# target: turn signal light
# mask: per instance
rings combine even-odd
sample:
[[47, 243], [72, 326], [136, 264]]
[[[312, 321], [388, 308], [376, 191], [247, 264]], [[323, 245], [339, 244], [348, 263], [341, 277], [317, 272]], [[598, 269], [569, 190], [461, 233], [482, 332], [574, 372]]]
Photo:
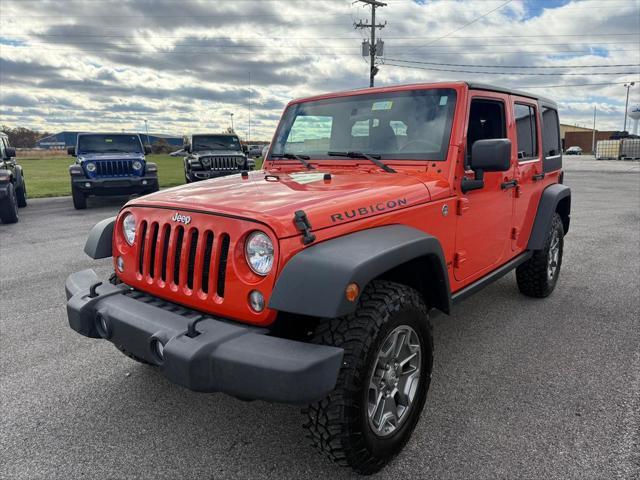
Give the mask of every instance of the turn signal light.
[[359, 286], [355, 283], [351, 283], [346, 287], [345, 292], [345, 296], [347, 300], [351, 302], [355, 302], [357, 299], [359, 295]]

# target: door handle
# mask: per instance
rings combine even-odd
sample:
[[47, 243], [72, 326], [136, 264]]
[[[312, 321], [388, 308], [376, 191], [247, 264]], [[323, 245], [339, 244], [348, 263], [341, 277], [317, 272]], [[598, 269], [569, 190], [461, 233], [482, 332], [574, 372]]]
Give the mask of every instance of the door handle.
[[535, 181], [541, 180], [545, 178], [545, 173], [540, 173], [532, 176], [532, 179]]
[[501, 186], [501, 189], [505, 190], [507, 189], [514, 188], [518, 186], [518, 182], [517, 179], [513, 179], [513, 180], [502, 182], [500, 186]]

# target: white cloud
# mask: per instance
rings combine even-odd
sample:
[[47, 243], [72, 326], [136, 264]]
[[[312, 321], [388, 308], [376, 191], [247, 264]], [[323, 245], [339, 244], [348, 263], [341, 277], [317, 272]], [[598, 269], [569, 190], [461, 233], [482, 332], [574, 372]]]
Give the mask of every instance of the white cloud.
[[[352, 29], [354, 21], [368, 18], [368, 9], [347, 0], [300, 1], [241, 0], [208, 2], [192, 0], [55, 0], [3, 0], [0, 22], [0, 123], [47, 129], [141, 129], [146, 118], [153, 131], [178, 134], [226, 127], [231, 111], [238, 131], [247, 134], [250, 91], [252, 99], [252, 137], [270, 139], [284, 104], [292, 98], [329, 91], [363, 87], [368, 85], [368, 65], [360, 55], [360, 42], [365, 32]], [[539, 86], [610, 83], [638, 80], [630, 101], [640, 101], [640, 75], [606, 75], [602, 72], [639, 72], [637, 67], [596, 68], [591, 65], [640, 64], [640, 0], [544, 0], [516, 0], [475, 21], [505, 0], [435, 0], [431, 1], [387, 0], [388, 6], [378, 10], [380, 20], [388, 24], [379, 34], [385, 41], [385, 60], [376, 79], [377, 85], [466, 79], [520, 88], [528, 87], [561, 103], [561, 121], [590, 125], [597, 104], [600, 129], [622, 129], [625, 90], [621, 84], [562, 88], [534, 88]], [[475, 67], [424, 65], [413, 66], [451, 70], [513, 72], [507, 76], [417, 69], [391, 66], [398, 59]], [[535, 69], [506, 67], [563, 67], [571, 64], [576, 67]], [[525, 75], [521, 73], [543, 73], [552, 75]]]

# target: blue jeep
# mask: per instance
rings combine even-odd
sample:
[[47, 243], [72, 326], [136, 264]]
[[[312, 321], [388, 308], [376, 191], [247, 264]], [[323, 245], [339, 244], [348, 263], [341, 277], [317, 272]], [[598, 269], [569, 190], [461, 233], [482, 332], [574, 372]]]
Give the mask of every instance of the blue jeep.
[[76, 162], [68, 168], [70, 173], [73, 203], [76, 209], [85, 209], [87, 205], [87, 196], [95, 196], [139, 194], [144, 195], [158, 190], [157, 164], [145, 161], [145, 154], [151, 153], [150, 147], [143, 144], [138, 134], [116, 133], [80, 133], [77, 137], [76, 146], [68, 149], [68, 154], [76, 157]]

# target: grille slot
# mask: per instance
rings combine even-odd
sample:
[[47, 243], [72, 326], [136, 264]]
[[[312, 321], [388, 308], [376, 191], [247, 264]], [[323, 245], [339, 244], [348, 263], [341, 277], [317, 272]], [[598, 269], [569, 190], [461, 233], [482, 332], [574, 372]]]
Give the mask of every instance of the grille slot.
[[158, 236], [159, 227], [157, 223], [153, 223], [151, 227], [150, 251], [149, 274], [152, 279], [155, 275], [155, 268], [156, 248]]
[[230, 241], [229, 234], [222, 234], [221, 248], [220, 253], [218, 267], [218, 273], [217, 292], [218, 296], [222, 298], [224, 297], [226, 274]]
[[189, 289], [193, 289], [194, 285], [194, 274], [196, 258], [196, 253], [198, 242], [198, 230], [193, 229], [195, 230], [191, 230], [191, 237], [188, 260], [187, 277], [187, 285]]
[[184, 234], [184, 227], [178, 227], [177, 232], [176, 245], [174, 262], [173, 279], [175, 284], [178, 285], [180, 284], [180, 268], [181, 260], [182, 246]]
[[211, 258], [213, 251], [213, 243], [214, 237], [212, 231], [207, 231], [205, 235], [205, 245], [203, 263], [202, 277], [201, 288], [204, 293], [208, 293], [209, 291], [210, 270], [211, 266]]
[[215, 156], [211, 158], [211, 169], [216, 170], [239, 170], [237, 160], [243, 158], [238, 156]]
[[139, 239], [140, 245], [138, 267], [139, 274], [143, 274], [144, 262], [144, 257], [146, 238], [146, 233], [147, 225], [146, 221], [142, 221], [140, 229], [140, 235]]
[[170, 234], [171, 230], [169, 225], [165, 225], [163, 228], [163, 236], [164, 240], [163, 241], [162, 251], [161, 274], [161, 280], [166, 281], [167, 266], [167, 262], [169, 250], [169, 246]]

